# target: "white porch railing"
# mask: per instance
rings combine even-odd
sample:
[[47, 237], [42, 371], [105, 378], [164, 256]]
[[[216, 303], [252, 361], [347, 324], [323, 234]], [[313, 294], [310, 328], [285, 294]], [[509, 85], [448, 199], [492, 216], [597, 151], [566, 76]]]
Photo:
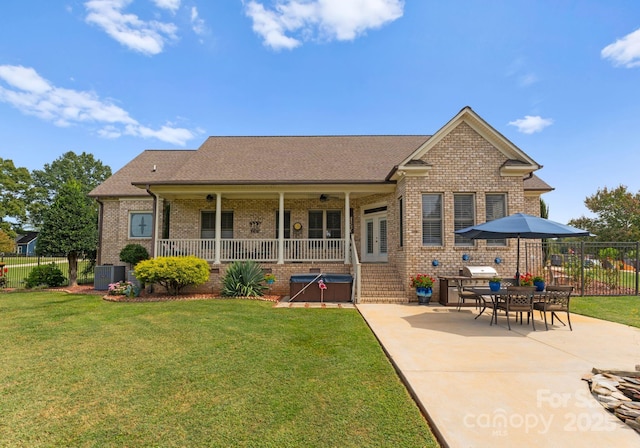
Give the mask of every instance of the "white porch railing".
[[[344, 252], [345, 248], [344, 239], [286, 239], [284, 243], [284, 261], [320, 262], [324, 261], [331, 262], [344, 261], [345, 257]], [[220, 249], [220, 260], [224, 262], [239, 260], [252, 260], [262, 262], [276, 262], [278, 258], [278, 239], [222, 239]], [[156, 248], [155, 256], [180, 256], [193, 255], [208, 261], [215, 261], [215, 239], [158, 239]]]
[[289, 239], [284, 241], [284, 261], [344, 261], [345, 257], [344, 252], [344, 240], [340, 239]]
[[215, 257], [215, 239], [159, 239], [157, 241], [155, 255], [156, 257], [175, 256], [181, 256], [192, 255], [209, 261], [213, 261]]

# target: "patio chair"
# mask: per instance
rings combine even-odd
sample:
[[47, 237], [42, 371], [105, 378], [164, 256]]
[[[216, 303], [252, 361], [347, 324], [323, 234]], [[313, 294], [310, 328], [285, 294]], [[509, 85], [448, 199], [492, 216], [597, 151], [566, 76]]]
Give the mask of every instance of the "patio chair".
[[497, 303], [497, 309], [505, 311], [509, 330], [511, 330], [510, 324], [509, 313], [512, 312], [516, 313], [516, 322], [517, 320], [517, 313], [520, 313], [521, 325], [522, 323], [522, 313], [527, 312], [527, 324], [531, 318], [531, 320], [534, 332], [535, 330], [535, 322], [533, 318], [533, 300], [535, 289], [535, 287], [521, 286], [507, 286], [507, 293], [502, 300]]
[[473, 291], [465, 290], [462, 285], [461, 280], [456, 282], [458, 293], [458, 301], [457, 308], [458, 312], [467, 300], [471, 300], [475, 301], [475, 305], [476, 309], [482, 307], [482, 310], [476, 318], [486, 309], [486, 304], [484, 299], [482, 296], [475, 293]]
[[565, 326], [564, 322], [558, 317], [556, 313], [561, 312], [566, 312], [567, 316], [567, 320], [571, 331], [572, 331], [569, 308], [570, 298], [574, 286], [548, 286], [543, 301], [537, 302], [534, 305], [534, 309], [539, 310], [544, 316], [546, 330], [548, 330], [547, 313], [551, 313], [551, 323], [554, 324], [554, 317], [556, 318]]

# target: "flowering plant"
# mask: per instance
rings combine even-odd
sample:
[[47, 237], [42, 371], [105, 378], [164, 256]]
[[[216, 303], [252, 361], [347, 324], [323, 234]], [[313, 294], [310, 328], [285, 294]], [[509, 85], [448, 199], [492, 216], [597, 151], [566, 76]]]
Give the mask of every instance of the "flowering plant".
[[524, 273], [526, 274], [520, 274], [519, 283], [520, 286], [533, 286], [533, 283], [534, 279], [533, 275], [529, 273]]
[[128, 281], [119, 281], [119, 282], [108, 284], [108, 295], [124, 295], [128, 297], [133, 297], [139, 295], [139, 289], [132, 283]]
[[537, 282], [544, 282], [544, 277], [540, 276], [534, 276], [532, 279], [532, 280], [534, 283]]
[[0, 288], [2, 288], [6, 287], [7, 283], [8, 268], [3, 264], [0, 264]]
[[489, 282], [501, 282], [502, 280], [502, 278], [498, 276], [494, 276], [489, 279]]
[[268, 283], [272, 283], [274, 282], [276, 278], [274, 274], [270, 273], [264, 276], [264, 280]]
[[432, 287], [435, 281], [436, 280], [432, 277], [428, 275], [424, 274], [418, 274], [414, 277], [411, 277], [410, 279], [412, 287], [416, 288], [419, 287]]

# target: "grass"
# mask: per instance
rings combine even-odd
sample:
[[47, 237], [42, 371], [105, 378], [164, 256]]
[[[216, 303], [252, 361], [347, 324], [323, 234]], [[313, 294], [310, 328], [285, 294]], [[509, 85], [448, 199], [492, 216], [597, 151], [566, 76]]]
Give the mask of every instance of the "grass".
[[[6, 258], [4, 262], [8, 268], [7, 279], [7, 288], [25, 288], [25, 280], [29, 275], [33, 268], [38, 265], [38, 257], [23, 257]], [[63, 273], [66, 279], [64, 284], [68, 284], [69, 270], [66, 258], [52, 258], [40, 257], [40, 265], [44, 265], [54, 263]], [[83, 274], [84, 270], [90, 265], [90, 261], [86, 260], [79, 260], [77, 269], [78, 275], [78, 282], [85, 284], [93, 283], [94, 279], [94, 273]]]
[[300, 309], [277, 309], [265, 301], [221, 300], [150, 303], [111, 303], [94, 296], [41, 292], [0, 294], [0, 446], [24, 447], [89, 446], [111, 447], [120, 446], [354, 447], [381, 446], [423, 447], [437, 446], [425, 421], [360, 315], [354, 310]]
[[583, 297], [577, 296], [571, 298], [570, 306], [571, 312], [640, 328], [640, 297], [634, 296], [587, 296]]

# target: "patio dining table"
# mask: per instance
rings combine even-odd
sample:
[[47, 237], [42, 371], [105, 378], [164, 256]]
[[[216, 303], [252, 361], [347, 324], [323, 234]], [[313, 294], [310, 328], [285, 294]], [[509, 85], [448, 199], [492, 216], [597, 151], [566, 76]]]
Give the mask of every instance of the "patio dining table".
[[[491, 290], [489, 287], [473, 287], [467, 289], [473, 292], [483, 299], [483, 307], [475, 318], [476, 320], [490, 306], [492, 310], [490, 325], [491, 325], [495, 322], [497, 325], [497, 317], [498, 305], [501, 301], [501, 297], [508, 295], [508, 288], [502, 288], [496, 291]], [[546, 291], [538, 291], [534, 291], [534, 296], [533, 300], [536, 301], [544, 300]], [[486, 299], [489, 297], [490, 301]]]

